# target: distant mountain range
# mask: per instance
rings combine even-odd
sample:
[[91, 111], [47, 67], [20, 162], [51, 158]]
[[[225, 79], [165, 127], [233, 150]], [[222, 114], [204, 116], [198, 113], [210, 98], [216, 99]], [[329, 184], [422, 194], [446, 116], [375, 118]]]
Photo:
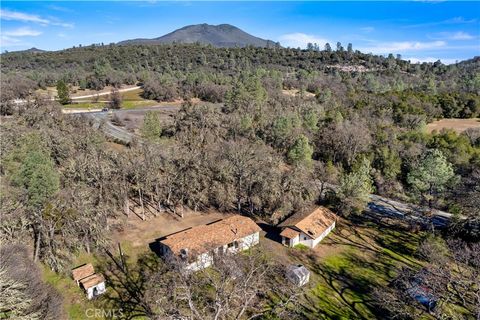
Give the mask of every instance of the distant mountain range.
[[274, 41], [262, 39], [249, 34], [234, 26], [227, 24], [214, 25], [204, 24], [198, 24], [196, 25], [189, 25], [157, 38], [149, 39], [142, 38], [122, 41], [117, 44], [121, 45], [156, 44], [175, 43], [194, 43], [209, 44], [218, 47], [243, 47], [247, 46], [264, 47], [272, 47], [276, 45]]

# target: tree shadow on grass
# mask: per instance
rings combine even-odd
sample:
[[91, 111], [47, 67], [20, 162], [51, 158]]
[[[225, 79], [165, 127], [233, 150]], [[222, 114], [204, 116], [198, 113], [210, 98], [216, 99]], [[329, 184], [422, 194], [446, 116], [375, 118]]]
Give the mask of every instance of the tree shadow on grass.
[[[338, 269], [332, 267], [324, 264], [308, 263], [311, 270], [322, 278], [326, 288], [322, 289], [318, 288], [313, 300], [317, 299], [322, 300], [322, 304], [328, 307], [323, 310], [320, 308], [313, 312], [336, 318], [349, 318], [366, 319], [369, 317], [365, 313], [360, 305], [366, 306], [369, 303], [366, 297], [370, 291], [371, 285], [368, 279], [352, 274], [343, 266]], [[334, 296], [338, 303], [331, 303]], [[328, 291], [328, 297], [324, 294]]]
[[357, 219], [356, 221], [343, 224], [339, 226], [335, 237], [328, 238], [321, 245], [335, 245], [345, 246], [346, 250], [342, 250], [337, 254], [329, 256], [326, 260], [322, 260], [311, 251], [303, 252], [292, 251], [292, 255], [303, 263], [307, 268], [320, 277], [320, 281], [307, 297], [305, 304], [302, 306], [306, 317], [338, 319], [365, 319], [375, 317], [382, 319], [388, 316], [384, 312], [375, 306], [371, 298], [374, 288], [387, 285], [404, 265], [415, 266], [420, 266], [419, 262], [412, 258], [416, 247], [421, 239], [421, 235], [412, 234], [401, 230], [394, 225], [383, 223], [376, 224], [366, 219]]
[[128, 257], [124, 257], [125, 265], [121, 258], [112, 254], [107, 252], [108, 258], [102, 263], [103, 269], [99, 270], [105, 277], [107, 286], [107, 290], [102, 299], [105, 305], [104, 309], [117, 310], [121, 310], [121, 313], [115, 313], [110, 316], [106, 315], [107, 319], [132, 319], [142, 317], [151, 317], [154, 313], [145, 302], [144, 297], [147, 281], [147, 274], [151, 272], [159, 269], [159, 265], [163, 262], [153, 253], [147, 253], [139, 257], [136, 264], [128, 262]]

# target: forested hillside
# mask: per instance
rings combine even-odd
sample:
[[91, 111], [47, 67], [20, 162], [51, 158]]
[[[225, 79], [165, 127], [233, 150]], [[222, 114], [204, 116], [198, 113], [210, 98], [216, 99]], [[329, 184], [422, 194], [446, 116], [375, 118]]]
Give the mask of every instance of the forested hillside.
[[[221, 212], [237, 212], [275, 225], [294, 212], [313, 203], [323, 203], [345, 218], [363, 216], [370, 193], [451, 212], [455, 217], [446, 234], [477, 242], [480, 235], [480, 129], [469, 129], [459, 134], [451, 130], [427, 133], [425, 125], [437, 118], [476, 118], [480, 111], [480, 58], [451, 65], [436, 63], [413, 64], [392, 55], [386, 58], [353, 51], [350, 45], [345, 50], [339, 43], [336, 50], [318, 50], [313, 44], [309, 50], [274, 48], [219, 48], [195, 45], [132, 46], [100, 45], [49, 52], [6, 53], [1, 56], [2, 77], [1, 108], [2, 115], [1, 176], [2, 243], [22, 243], [30, 248], [33, 257], [58, 272], [66, 272], [79, 252], [97, 252], [109, 246], [110, 229], [121, 216], [132, 199], [174, 212], [179, 206], [201, 211], [211, 209]], [[115, 149], [102, 132], [93, 128], [87, 118], [64, 115], [57, 101], [46, 101], [34, 94], [36, 89], [54, 86], [59, 82], [82, 88], [101, 89], [108, 85], [141, 84], [145, 98], [167, 102], [181, 97], [185, 101], [169, 125], [162, 123], [154, 110], [146, 114], [139, 141]], [[260, 303], [246, 313], [253, 315], [260, 310], [275, 310], [266, 302], [276, 291], [258, 292]], [[451, 298], [472, 317], [476, 309], [474, 299]], [[156, 300], [146, 294], [139, 306], [148, 309]], [[165, 315], [159, 311], [154, 308], [144, 312], [151, 317]], [[470, 298], [479, 292], [465, 285]], [[289, 90], [299, 90], [297, 95], [284, 94]], [[200, 98], [200, 103], [192, 104], [191, 98]], [[24, 105], [13, 101], [28, 98]]]
[[132, 84], [138, 82], [144, 83], [147, 97], [161, 100], [197, 96], [208, 101], [223, 101], [226, 90], [246, 74], [253, 74], [262, 81], [262, 85], [269, 90], [284, 88], [295, 88], [308, 91], [318, 95], [331, 94], [342, 100], [342, 105], [358, 106], [374, 103], [396, 104], [405, 109], [405, 101], [410, 100], [408, 113], [421, 114], [431, 117], [472, 117], [477, 113], [480, 66], [479, 58], [447, 66], [438, 62], [434, 63], [412, 64], [391, 55], [387, 58], [365, 54], [353, 50], [351, 44], [345, 50], [339, 42], [335, 51], [328, 46], [324, 52], [312, 45], [310, 50], [274, 48], [215, 48], [211, 46], [187, 45], [133, 46], [103, 45], [75, 48], [54, 52], [28, 52], [3, 54], [1, 59], [2, 73], [2, 98], [3, 104], [12, 96], [24, 96], [35, 89], [55, 85], [58, 80], [84, 88], [100, 89], [107, 85]]

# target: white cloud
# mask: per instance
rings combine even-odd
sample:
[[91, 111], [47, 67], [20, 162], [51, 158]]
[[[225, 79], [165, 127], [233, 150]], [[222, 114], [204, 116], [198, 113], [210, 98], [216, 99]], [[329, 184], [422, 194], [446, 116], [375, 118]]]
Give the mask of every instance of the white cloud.
[[439, 59], [442, 63], [447, 64], [452, 64], [457, 62], [455, 61], [459, 61], [462, 59], [447, 59], [443, 58], [427, 57], [418, 57], [420, 58], [414, 57], [406, 57], [405, 60], [409, 60], [413, 63], [417, 63], [430, 62], [432, 63], [438, 61]]
[[50, 5], [46, 7], [50, 8], [49, 9], [62, 12], [72, 12], [74, 11], [68, 8], [63, 7], [55, 5]]
[[474, 23], [478, 20], [476, 19], [472, 19], [468, 20], [461, 16], [457, 16], [459, 17], [454, 17], [454, 18], [443, 21], [446, 23], [456, 24], [460, 24], [465, 23], [465, 24]]
[[285, 46], [295, 48], [299, 47], [305, 49], [308, 43], [317, 44], [320, 46], [322, 46], [329, 41], [327, 39], [316, 36], [303, 33], [289, 33], [291, 34], [286, 34], [279, 37], [280, 42], [282, 46]]
[[451, 35], [450, 39], [455, 40], [470, 40], [475, 38], [475, 37], [469, 34], [462, 31], [460, 31]]
[[8, 10], [0, 9], [0, 18], [4, 20], [11, 20], [27, 22], [33, 22], [47, 25], [48, 23], [49, 25], [49, 20], [45, 19], [42, 18], [36, 15], [34, 15], [18, 12]]
[[43, 18], [37, 15], [2, 9], [0, 9], [0, 17], [2, 20], [6, 20], [26, 22], [37, 23], [43, 26], [51, 25], [55, 26], [59, 26], [68, 28], [72, 28], [74, 24], [57, 21], [53, 21], [50, 19]]
[[35, 30], [32, 29], [28, 27], [22, 27], [14, 30], [4, 31], [3, 34], [7, 36], [21, 37], [24, 36], [37, 36], [42, 34], [42, 32]]
[[432, 49], [445, 47], [448, 44], [444, 41], [421, 42], [419, 41], [405, 41], [403, 42], [389, 42], [379, 43], [373, 46], [369, 47], [360, 48], [359, 50], [363, 52], [377, 54], [401, 53], [405, 52], [414, 51], [419, 51]]
[[463, 31], [459, 31], [457, 32], [441, 32], [430, 35], [429, 38], [434, 39], [438, 39], [443, 40], [441, 39], [450, 40], [470, 40], [475, 39], [475, 36]]
[[435, 4], [439, 3], [446, 2], [446, 0], [413, 0], [416, 2], [430, 3]]
[[359, 29], [362, 31], [368, 33], [372, 32], [376, 29], [374, 27], [368, 26], [367, 27], [363, 27]]
[[2, 48], [7, 47], [22, 46], [26, 44], [22, 41], [22, 40], [8, 36], [7, 36], [3, 34], [0, 37], [0, 47]]
[[430, 22], [403, 26], [403, 28], [412, 28], [423, 27], [434, 26], [443, 25], [448, 24], [446, 25], [457, 24], [469, 24], [477, 22], [477, 19], [472, 19], [468, 20], [463, 17], [459, 16], [460, 17], [456, 17], [449, 19], [440, 21], [436, 21]]

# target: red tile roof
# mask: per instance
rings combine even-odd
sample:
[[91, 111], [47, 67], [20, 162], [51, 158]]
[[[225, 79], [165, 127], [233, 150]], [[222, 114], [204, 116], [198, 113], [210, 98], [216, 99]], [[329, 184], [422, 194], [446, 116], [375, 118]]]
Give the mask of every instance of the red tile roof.
[[102, 275], [98, 274], [93, 274], [89, 276], [80, 280], [80, 282], [85, 289], [87, 289], [95, 286], [105, 281], [104, 277]]
[[72, 275], [74, 280], [77, 281], [91, 275], [95, 273], [93, 265], [90, 263], [83, 265], [76, 268], [72, 269]]
[[332, 211], [325, 207], [321, 206], [311, 211], [306, 211], [299, 213], [294, 214], [279, 225], [281, 227], [292, 227], [301, 231], [312, 238], [312, 239], [316, 239], [318, 237], [335, 222], [337, 217]]
[[174, 254], [179, 255], [181, 250], [185, 249], [194, 254], [201, 254], [245, 237], [261, 230], [254, 221], [247, 217], [238, 215], [234, 215], [210, 224], [197, 226], [165, 237], [160, 243], [169, 247]]
[[279, 235], [287, 238], [292, 239], [299, 235], [299, 232], [288, 227], [287, 226]]

